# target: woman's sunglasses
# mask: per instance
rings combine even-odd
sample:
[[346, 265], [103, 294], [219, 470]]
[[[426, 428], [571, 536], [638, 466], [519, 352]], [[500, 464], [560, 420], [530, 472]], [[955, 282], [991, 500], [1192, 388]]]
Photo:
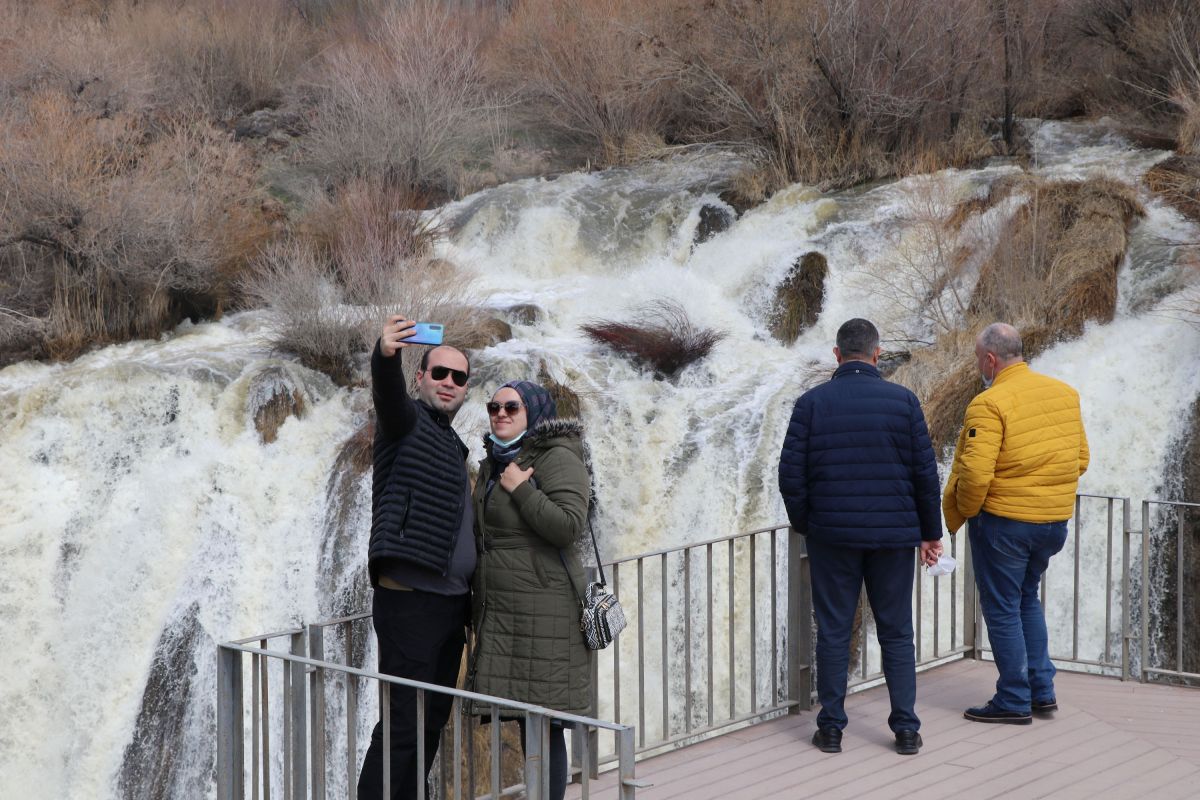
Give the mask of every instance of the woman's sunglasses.
[[490, 416], [497, 416], [502, 408], [510, 417], [516, 414], [522, 408], [522, 404], [517, 401], [508, 401], [504, 403], [494, 401], [490, 401], [485, 405]]
[[462, 387], [466, 385], [469, 377], [467, 372], [460, 370], [452, 369], [448, 367], [439, 365], [431, 367], [429, 371], [431, 376], [434, 381], [441, 381], [445, 379], [449, 373], [452, 377], [455, 385]]

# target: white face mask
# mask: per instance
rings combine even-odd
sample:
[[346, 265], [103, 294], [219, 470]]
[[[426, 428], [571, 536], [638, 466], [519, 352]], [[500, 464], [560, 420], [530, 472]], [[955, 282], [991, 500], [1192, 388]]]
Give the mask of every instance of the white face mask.
[[990, 388], [994, 381], [996, 374], [995, 366], [993, 370], [991, 377], [984, 375], [982, 377], [982, 381], [984, 389]]

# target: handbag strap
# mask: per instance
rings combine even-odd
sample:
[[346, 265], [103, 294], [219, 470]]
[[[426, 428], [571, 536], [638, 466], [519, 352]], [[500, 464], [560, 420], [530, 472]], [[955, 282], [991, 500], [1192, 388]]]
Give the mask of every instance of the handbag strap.
[[[599, 572], [601, 586], [607, 587], [607, 585], [595, 535], [589, 519], [586, 523], [596, 557], [597, 568]], [[574, 592], [581, 606], [585, 606], [585, 600], [579, 592], [572, 577], [562, 549], [558, 549], [558, 553], [566, 574]]]

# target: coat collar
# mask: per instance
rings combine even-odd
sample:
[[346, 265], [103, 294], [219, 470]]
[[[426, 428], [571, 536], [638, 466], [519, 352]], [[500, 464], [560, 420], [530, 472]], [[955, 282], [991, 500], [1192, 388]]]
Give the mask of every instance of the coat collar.
[[834, 379], [851, 374], [863, 374], [879, 378], [881, 377], [879, 370], [874, 366], [867, 362], [861, 361], [846, 361], [838, 367], [833, 376]]
[[997, 373], [992, 383], [992, 388], [1005, 381], [1016, 378], [1020, 374], [1027, 373], [1029, 369], [1028, 363], [1024, 361], [1020, 361], [1005, 368]]

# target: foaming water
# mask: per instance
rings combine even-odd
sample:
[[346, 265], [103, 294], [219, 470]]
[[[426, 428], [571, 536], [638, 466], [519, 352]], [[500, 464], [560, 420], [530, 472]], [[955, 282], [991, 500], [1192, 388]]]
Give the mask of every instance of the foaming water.
[[[263, 314], [241, 314], [219, 323], [183, 327], [164, 339], [105, 348], [66, 365], [17, 365], [0, 372], [0, 552], [3, 558], [0, 699], [0, 784], [16, 796], [96, 798], [151, 794], [153, 787], [137, 784], [139, 711], [150, 699], [183, 716], [179, 731], [159, 731], [184, 767], [157, 782], [169, 796], [211, 796], [214, 642], [345, 612], [363, 583], [370, 479], [338, 456], [365, 416], [367, 393], [345, 390], [271, 353]], [[734, 217], [717, 192], [743, 164], [729, 154], [712, 153], [644, 167], [517, 182], [466, 198], [440, 211], [451, 229], [442, 254], [472, 271], [495, 309], [530, 303], [542, 309], [537, 322], [514, 324], [515, 338], [475, 354], [473, 394], [454, 424], [479, 458], [487, 421], [481, 404], [502, 381], [547, 373], [580, 394], [600, 499], [597, 531], [608, 558], [775, 524], [785, 518], [775, 483], [776, 462], [792, 401], [833, 369], [832, 345], [837, 326], [852, 315], [874, 318], [898, 350], [932, 338], [931, 316], [879, 280], [895, 273], [898, 254], [917, 261], [930, 257], [919, 224], [922, 212], [940, 214], [1017, 169], [1009, 164], [923, 176], [832, 193], [791, 186], [702, 243], [694, 235], [704, 207]], [[1155, 495], [1187, 409], [1200, 392], [1199, 334], [1170, 313], [1188, 287], [1173, 244], [1198, 238], [1195, 227], [1141, 191], [1149, 214], [1136, 226], [1120, 276], [1117, 318], [1042, 354], [1032, 365], [1080, 389], [1094, 457], [1082, 489], [1141, 498]], [[581, 335], [589, 320], [627, 320], [649, 301], [678, 301], [696, 324], [726, 334], [710, 355], [669, 380], [659, 380]], [[1044, 122], [1035, 129], [1038, 173], [1057, 178], [1101, 174], [1135, 185], [1163, 152], [1135, 150], [1103, 127]], [[829, 268], [822, 316], [789, 347], [776, 342], [767, 330], [774, 289], [804, 253], [824, 254]], [[254, 410], [280, 386], [302, 398], [305, 412], [284, 422], [274, 443], [264, 444], [254, 426]], [[162, 700], [180, 693], [155, 686], [165, 652], [184, 647], [194, 668], [185, 708]], [[1002, 221], [1024, 201], [1013, 197], [953, 241], [983, 257]], [[714, 695], [717, 706], [746, 689], [748, 664], [741, 658]], [[1065, 559], [1058, 559], [1049, 580], [1062, 586]], [[972, 268], [956, 291], [969, 293]], [[1104, 601], [1086, 595], [1088, 614]], [[760, 636], [760, 664], [770, 645]], [[648, 686], [661, 679], [649, 664]]]

